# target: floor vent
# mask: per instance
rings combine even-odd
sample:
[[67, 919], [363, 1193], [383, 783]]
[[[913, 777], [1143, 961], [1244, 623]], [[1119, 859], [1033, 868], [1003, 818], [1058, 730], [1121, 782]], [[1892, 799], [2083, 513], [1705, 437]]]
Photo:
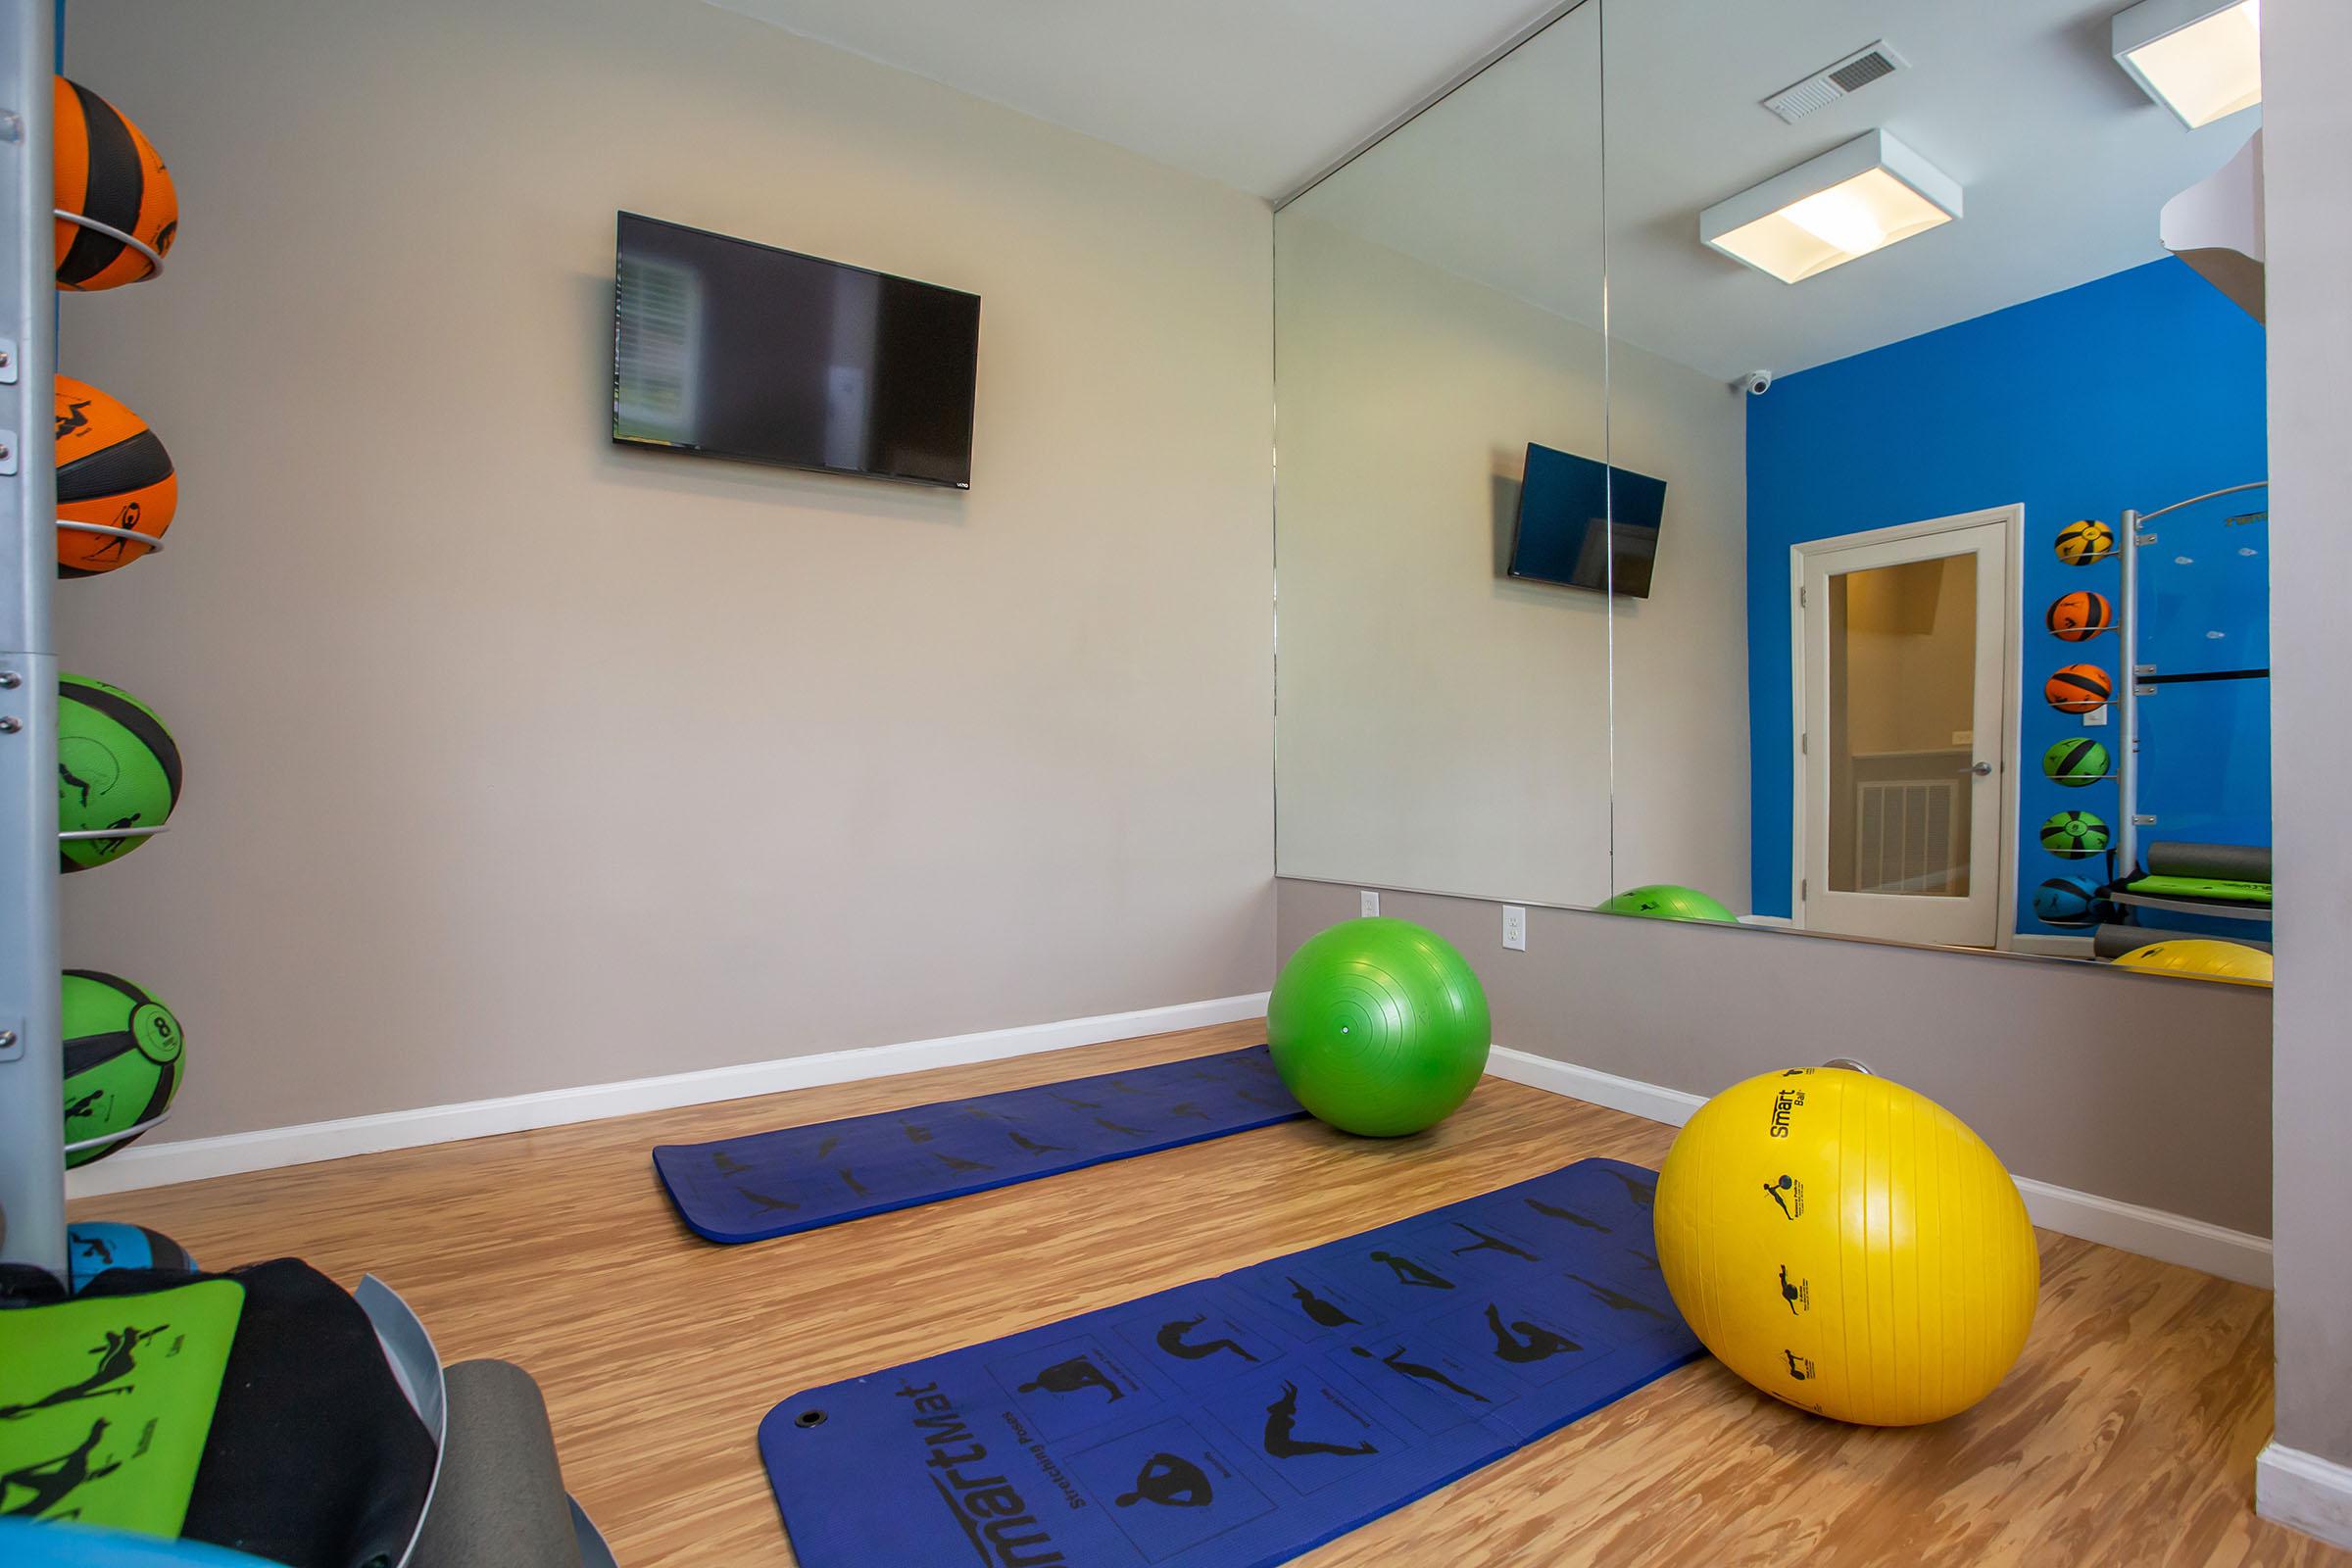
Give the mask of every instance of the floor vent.
[[1887, 44], [1881, 40], [1764, 100], [1764, 106], [1790, 124], [1871, 83], [1905, 68], [1907, 62]]

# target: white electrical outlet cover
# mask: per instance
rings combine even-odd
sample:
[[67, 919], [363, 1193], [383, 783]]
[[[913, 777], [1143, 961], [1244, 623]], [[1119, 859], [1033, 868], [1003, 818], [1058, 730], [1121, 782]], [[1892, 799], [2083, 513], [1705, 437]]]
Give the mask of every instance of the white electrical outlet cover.
[[1376, 891], [1362, 889], [1359, 893], [1359, 911], [1361, 917], [1377, 917], [1380, 913], [1380, 894]]
[[1527, 912], [1523, 906], [1503, 906], [1502, 910], [1502, 946], [1507, 950], [1525, 952], [1527, 947]]

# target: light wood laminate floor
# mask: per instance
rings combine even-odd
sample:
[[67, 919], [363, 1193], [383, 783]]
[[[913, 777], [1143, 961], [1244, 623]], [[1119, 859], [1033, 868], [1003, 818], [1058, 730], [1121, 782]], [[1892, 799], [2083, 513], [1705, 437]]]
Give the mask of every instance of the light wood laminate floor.
[[[1494, 1079], [1434, 1134], [1390, 1144], [1352, 1141], [1301, 1121], [767, 1243], [728, 1249], [703, 1243], [676, 1223], [650, 1167], [649, 1148], [872, 1111], [1231, 1049], [1263, 1038], [1247, 1023], [966, 1067], [125, 1194], [75, 1204], [75, 1213], [159, 1227], [214, 1265], [299, 1254], [347, 1284], [374, 1271], [422, 1313], [446, 1360], [499, 1355], [524, 1364], [547, 1390], [568, 1483], [607, 1533], [624, 1568], [783, 1565], [793, 1560], [757, 1457], [754, 1429], [769, 1406], [794, 1391], [1105, 1305], [1397, 1219], [1597, 1153], [1657, 1165], [1673, 1136], [1664, 1126]], [[1936, 1428], [1879, 1432], [1825, 1423], [1759, 1396], [1707, 1359], [1299, 1560], [1312, 1566], [1960, 1563], [2352, 1565], [2342, 1553], [2252, 1516], [2252, 1465], [2271, 1424], [2271, 1302], [2267, 1293], [2044, 1231], [2041, 1310], [2020, 1366], [1985, 1403]]]

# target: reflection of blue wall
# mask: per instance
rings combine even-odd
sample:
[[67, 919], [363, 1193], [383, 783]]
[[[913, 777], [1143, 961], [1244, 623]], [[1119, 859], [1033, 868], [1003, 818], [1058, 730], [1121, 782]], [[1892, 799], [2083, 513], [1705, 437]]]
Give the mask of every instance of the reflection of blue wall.
[[[1793, 543], [2022, 502], [2025, 508], [2025, 678], [2019, 929], [2045, 930], [2024, 903], [2043, 877], [2100, 864], [2066, 865], [2033, 842], [2039, 821], [2058, 808], [2090, 808], [2115, 823], [2116, 787], [2057, 788], [2038, 774], [2040, 751], [2067, 733], [2113, 739], [2115, 726], [2089, 730], [2040, 701], [2041, 679], [2059, 663], [2087, 660], [2115, 670], [2115, 638], [2066, 645], [2040, 629], [2048, 602], [2080, 586], [2117, 597], [2120, 564], [2068, 568], [2049, 549], [2059, 527], [2081, 516], [2115, 520], [2126, 506], [2147, 510], [2267, 473], [2263, 328], [2180, 262], [2166, 260], [1782, 379], [1747, 407], [1749, 645], [1753, 829], [1752, 897], [1758, 913], [1789, 914], [1791, 804], [1788, 549]], [[2267, 660], [2267, 528], [2223, 520], [2267, 506], [2266, 491], [2159, 521], [2160, 547], [2144, 552], [2143, 630], [2162, 668], [2215, 668]], [[2268, 843], [2268, 683], [2170, 689], [2144, 708], [2144, 806], [2165, 817], [2154, 836]]]

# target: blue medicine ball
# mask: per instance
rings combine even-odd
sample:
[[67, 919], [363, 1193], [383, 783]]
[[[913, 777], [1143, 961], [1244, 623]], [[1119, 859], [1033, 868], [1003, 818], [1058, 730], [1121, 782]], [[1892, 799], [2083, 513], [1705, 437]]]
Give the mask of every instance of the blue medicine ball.
[[122, 1222], [79, 1222], [69, 1225], [68, 1246], [71, 1290], [76, 1295], [101, 1273], [118, 1268], [180, 1270], [194, 1272], [198, 1266], [187, 1250], [170, 1238], [149, 1228]]
[[2054, 877], [2042, 882], [2034, 894], [2032, 903], [2034, 914], [2043, 922], [2055, 926], [2081, 926], [2094, 923], [2097, 917], [2095, 889], [2089, 880], [2079, 877]]

